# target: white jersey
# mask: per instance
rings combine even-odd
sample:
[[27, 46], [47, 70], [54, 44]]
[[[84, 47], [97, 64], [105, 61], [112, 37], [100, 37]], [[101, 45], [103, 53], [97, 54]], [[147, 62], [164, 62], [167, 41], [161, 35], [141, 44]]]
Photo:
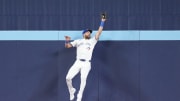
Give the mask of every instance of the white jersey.
[[93, 38], [89, 39], [81, 39], [72, 41], [71, 44], [72, 46], [77, 48], [76, 53], [77, 53], [76, 56], [77, 54], [76, 58], [79, 59], [91, 60], [92, 55], [95, 44], [96, 45], [97, 41], [94, 36]]

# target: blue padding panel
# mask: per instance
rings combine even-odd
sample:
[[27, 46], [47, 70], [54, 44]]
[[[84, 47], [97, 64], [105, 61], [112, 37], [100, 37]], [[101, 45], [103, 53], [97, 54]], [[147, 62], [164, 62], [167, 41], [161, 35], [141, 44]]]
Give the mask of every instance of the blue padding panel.
[[100, 39], [101, 40], [139, 40], [139, 31], [104, 31], [101, 36]]
[[140, 31], [140, 40], [180, 40], [180, 31]]
[[[118, 40], [125, 41], [130, 41], [147, 40], [180, 40], [180, 31], [117, 31], [113, 30], [111, 31], [103, 31], [101, 36], [100, 39], [102, 41], [107, 41], [105, 40], [113, 41], [111, 40], [118, 41]], [[82, 31], [0, 31], [0, 40], [64, 40], [64, 36], [70, 36], [72, 40], [73, 40], [77, 39], [82, 38]], [[93, 37], [95, 35], [97, 31], [94, 31], [92, 34]]]
[[[82, 101], [180, 101], [180, 87], [179, 89], [180, 81], [180, 67], [179, 61], [180, 59], [180, 41], [167, 41], [102, 41], [98, 42], [95, 48], [92, 61], [92, 70], [91, 70], [87, 80], [87, 85], [85, 89]], [[66, 84], [66, 75], [69, 69], [72, 65], [75, 60], [75, 55], [76, 53], [75, 48], [68, 49], [64, 48], [64, 41], [0, 41], [0, 82], [1, 80], [0, 89], [0, 101], [69, 101], [69, 95], [68, 90]], [[80, 75], [77, 75], [73, 80], [73, 84], [78, 91], [80, 83]]]
[[58, 31], [0, 31], [0, 40], [58, 40]]
[[141, 42], [140, 47], [140, 88], [141, 86], [140, 97], [141, 101], [179, 101], [180, 99], [179, 92], [180, 94], [180, 88], [178, 87], [180, 84], [180, 79], [176, 78], [180, 76], [180, 62], [179, 64], [180, 56], [180, 52], [179, 54], [180, 48], [180, 41], [143, 41], [145, 42]]

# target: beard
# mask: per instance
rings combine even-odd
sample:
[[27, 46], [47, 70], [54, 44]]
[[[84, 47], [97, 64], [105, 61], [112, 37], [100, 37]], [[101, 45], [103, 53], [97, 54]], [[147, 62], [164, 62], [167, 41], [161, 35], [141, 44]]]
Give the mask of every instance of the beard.
[[85, 35], [84, 38], [86, 39], [90, 39], [92, 37], [88, 36]]

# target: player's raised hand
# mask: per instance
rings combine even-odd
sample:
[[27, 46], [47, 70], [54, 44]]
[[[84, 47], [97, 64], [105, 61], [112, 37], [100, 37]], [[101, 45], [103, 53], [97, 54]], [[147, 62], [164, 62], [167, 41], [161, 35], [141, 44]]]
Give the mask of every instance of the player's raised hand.
[[101, 21], [106, 21], [107, 17], [106, 13], [102, 13], [101, 16]]
[[68, 41], [72, 40], [71, 39], [71, 37], [67, 36], [65, 36], [65, 40]]
[[102, 19], [101, 21], [106, 21], [106, 19]]
[[72, 46], [70, 43], [71, 37], [67, 36], [65, 36], [65, 48], [71, 48]]

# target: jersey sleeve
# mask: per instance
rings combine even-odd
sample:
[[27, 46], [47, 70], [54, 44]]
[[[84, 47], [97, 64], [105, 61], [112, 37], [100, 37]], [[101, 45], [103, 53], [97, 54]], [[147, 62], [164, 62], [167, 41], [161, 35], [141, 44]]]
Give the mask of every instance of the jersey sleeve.
[[75, 40], [69, 43], [74, 47], [77, 47], [77, 40]]
[[91, 39], [94, 44], [96, 44], [98, 40], [97, 41], [95, 37], [95, 36], [91, 38], [93, 39]]

